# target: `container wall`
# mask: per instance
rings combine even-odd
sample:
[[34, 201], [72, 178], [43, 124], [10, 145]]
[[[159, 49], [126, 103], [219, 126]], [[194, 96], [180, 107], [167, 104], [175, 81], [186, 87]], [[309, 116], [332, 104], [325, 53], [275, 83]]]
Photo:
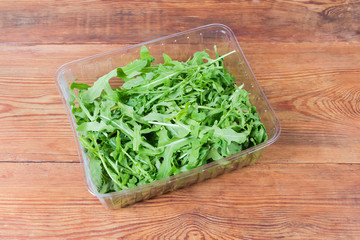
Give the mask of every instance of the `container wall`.
[[[66, 107], [73, 130], [84, 172], [86, 183], [90, 192], [97, 196], [106, 208], [113, 209], [122, 207], [150, 198], [215, 177], [221, 174], [249, 164], [260, 158], [262, 149], [276, 140], [280, 132], [280, 125], [276, 116], [251, 71], [233, 33], [225, 25], [214, 24], [148, 42], [79, 60], [65, 65], [58, 70], [57, 79], [57, 84]], [[116, 68], [121, 67], [138, 58], [142, 44], [146, 45], [158, 64], [163, 62], [162, 54], [165, 53], [175, 60], [184, 61], [188, 60], [195, 52], [208, 49], [210, 56], [215, 58], [214, 44], [221, 56], [236, 49], [236, 53], [227, 56], [224, 62], [225, 66], [237, 80], [237, 85], [244, 84], [244, 89], [250, 93], [250, 102], [255, 105], [269, 136], [269, 141], [237, 154], [210, 164], [143, 186], [115, 193], [103, 194], [98, 193], [91, 179], [88, 166], [89, 160], [79, 143], [75, 129], [75, 120], [71, 113], [69, 103], [69, 86], [76, 78], [79, 83], [86, 83], [91, 85], [100, 77]], [[118, 87], [122, 85], [122, 80], [115, 78], [109, 81], [112, 87]]]

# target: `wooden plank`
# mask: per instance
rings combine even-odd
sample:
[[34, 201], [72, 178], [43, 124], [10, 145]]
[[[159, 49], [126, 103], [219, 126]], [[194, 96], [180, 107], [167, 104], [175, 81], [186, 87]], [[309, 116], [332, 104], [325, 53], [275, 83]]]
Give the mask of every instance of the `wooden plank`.
[[24, 162], [41, 162], [45, 161], [68, 162], [79, 162], [72, 133], [66, 113], [55, 84], [55, 71], [64, 63], [94, 54], [125, 46], [123, 45], [112, 46], [110, 45], [92, 46], [92, 51], [83, 46], [72, 45], [66, 46], [43, 45], [39, 46], [22, 47], [16, 46], [8, 47], [4, 46], [0, 47], [1, 62], [5, 65], [0, 69], [0, 126], [0, 161], [11, 162], [19, 161]]
[[74, 1], [27, 1], [23, 0], [15, 3], [6, 1], [0, 2], [0, 21], [2, 32], [0, 40], [3, 44], [73, 43], [137, 43], [168, 35], [169, 34], [216, 22], [225, 24], [232, 28], [242, 41], [259, 42], [298, 42], [359, 41], [360, 5], [359, 1], [325, 1], [321, 0], [309, 1], [289, 1], [279, 0], [257, 1], [228, 1], [212, 0], [197, 2], [188, 0], [156, 1], [147, 2], [137, 1], [88, 1], [84, 2]]
[[[205, 0], [200, 2], [172, 0], [137, 1], [56, 1], [52, 0], [36, 1], [19, 0], [15, 2], [0, 1], [0, 154], [0, 239], [279, 239], [358, 239], [360, 235], [360, 173], [360, 90], [358, 82], [360, 65], [360, 2], [355, 0], [313, 1], [274, 0], [260, 1]], [[69, 123], [54, 83], [54, 75], [57, 68], [66, 62], [214, 22], [224, 23], [233, 29], [264, 91], [280, 119], [283, 131], [278, 141], [264, 152], [264, 156], [257, 164], [196, 185], [115, 211], [105, 210], [98, 200], [86, 190]]]
[[87, 192], [83, 184], [79, 163], [0, 163], [0, 239], [78, 239], [86, 237], [88, 239], [144, 239], [161, 237], [169, 239], [186, 239], [192, 236], [196, 239], [270, 239], [278, 238], [293, 239], [356, 239], [360, 234], [360, 209], [359, 164], [257, 164], [181, 190], [118, 210], [105, 210], [96, 199]]
[[[325, 44], [315, 45], [286, 44], [280, 49], [273, 44], [264, 48], [259, 48], [255, 54], [251, 51], [247, 56], [259, 81], [282, 123], [282, 135], [276, 144], [270, 150], [269, 155], [278, 157], [278, 162], [300, 162], [312, 159], [312, 162], [340, 162], [351, 159], [357, 163], [360, 158], [360, 100], [360, 89], [358, 83], [358, 78], [360, 66], [360, 60], [351, 49], [356, 50], [356, 45], [351, 44], [344, 48], [330, 44], [325, 48]], [[349, 66], [344, 62], [350, 62]], [[246, 53], [247, 46], [244, 47]]]
[[[283, 132], [278, 142], [265, 153], [263, 161], [296, 163], [309, 162], [340, 162], [354, 163], [360, 161], [360, 89], [357, 83], [360, 66], [360, 45], [343, 43], [332, 44], [312, 43], [292, 44], [282, 43], [244, 44], [243, 49], [264, 91], [279, 117], [282, 124]], [[71, 130], [61, 101], [53, 80], [53, 76], [57, 68], [64, 63], [78, 58], [119, 48], [125, 45], [100, 45], [48, 45], [0, 47], [0, 86], [0, 153], [0, 161], [78, 161]]]

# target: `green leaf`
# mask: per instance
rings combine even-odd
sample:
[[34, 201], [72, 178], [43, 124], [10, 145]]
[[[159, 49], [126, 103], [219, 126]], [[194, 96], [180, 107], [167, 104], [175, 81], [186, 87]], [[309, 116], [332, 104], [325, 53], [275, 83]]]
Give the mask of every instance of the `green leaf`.
[[179, 138], [183, 138], [187, 136], [190, 132], [191, 131], [190, 127], [189, 127], [178, 122], [177, 124], [176, 124], [165, 126], [168, 131], [170, 132], [173, 137]]
[[232, 142], [241, 143], [245, 142], [247, 138], [247, 134], [242, 132], [240, 133], [235, 131], [230, 128], [221, 129], [218, 127], [214, 127], [215, 130], [214, 135], [215, 137], [223, 139], [229, 143], [229, 144]]
[[82, 146], [86, 149], [91, 152], [96, 156], [97, 156], [97, 152], [96, 151], [92, 145], [88, 140], [88, 139], [81, 135], [79, 137], [79, 141], [80, 141]]
[[207, 116], [204, 112], [200, 112], [197, 110], [193, 110], [195, 111], [192, 111], [191, 115], [191, 119], [192, 119], [198, 122], [201, 122], [205, 120]]
[[167, 54], [163, 53], [164, 64], [165, 66], [170, 65], [172, 60]]
[[259, 125], [255, 127], [256, 128], [252, 131], [251, 136], [256, 140], [254, 141], [258, 144], [264, 142], [268, 139], [268, 137], [265, 130], [264, 126], [260, 123], [259, 124]]
[[105, 101], [101, 101], [100, 108], [100, 115], [105, 116], [103, 117], [111, 118], [111, 108], [114, 107], [115, 103], [114, 101], [107, 100]]
[[147, 65], [147, 61], [145, 60], [138, 60], [138, 59], [130, 63], [124, 67], [120, 68], [117, 69], [117, 76], [125, 81], [127, 81], [133, 77], [141, 74], [141, 70]]
[[154, 58], [150, 55], [149, 51], [146, 46], [142, 46], [141, 49], [140, 54], [141, 60], [145, 60], [147, 61], [147, 65], [145, 66], [150, 66], [153, 61], [154, 63], [155, 59], [156, 58]]
[[91, 87], [87, 84], [83, 83], [76, 83], [75, 81], [70, 85], [70, 89], [76, 89], [74, 88], [81, 90], [86, 90]]
[[211, 159], [215, 161], [222, 159], [223, 157], [218, 151], [219, 146], [216, 143], [216, 145], [212, 147], [208, 153], [207, 158], [207, 159]]
[[155, 112], [150, 112], [150, 113], [143, 117], [141, 119], [145, 121], [153, 121], [162, 122], [166, 122], [165, 118], [166, 119], [168, 119], [172, 116], [169, 114], [163, 114]]
[[141, 142], [141, 134], [140, 136], [141, 125], [140, 127], [137, 123], [134, 127], [134, 131], [133, 146], [133, 150], [135, 151], [139, 151], [139, 147]]
[[112, 120], [106, 117], [101, 115], [100, 117], [106, 121], [108, 121], [110, 125], [117, 129], [118, 129], [123, 133], [132, 139], [134, 138], [134, 134], [133, 132], [127, 124], [121, 119], [116, 120]]
[[167, 130], [163, 128], [164, 129], [162, 129], [157, 132], [158, 138], [158, 147], [162, 147], [170, 143], [171, 141], [169, 137], [168, 136], [168, 132]]
[[191, 143], [191, 150], [188, 159], [188, 169], [194, 168], [198, 163], [200, 159], [199, 160], [200, 149], [202, 145], [200, 141], [198, 139], [194, 138]]
[[116, 70], [117, 69], [113, 70], [107, 74], [99, 78], [94, 84], [94, 85], [87, 90], [84, 95], [81, 99], [82, 102], [87, 103], [92, 103], [96, 98], [100, 97], [101, 93], [106, 89], [111, 89], [109, 82], [110, 79], [116, 76]]
[[[216, 59], [211, 59], [208, 50], [198, 52], [184, 63], [174, 60], [164, 53], [164, 64], [152, 65], [154, 59], [146, 47], [142, 45], [139, 58], [123, 67], [118, 68], [99, 78], [92, 86], [75, 81], [70, 86], [69, 91], [70, 95], [69, 104], [76, 123], [80, 142], [90, 160], [90, 174], [99, 192], [104, 193], [125, 190], [177, 174], [220, 159], [266, 141], [268, 137], [255, 107], [251, 105], [248, 92], [234, 84], [235, 79], [225, 67], [224, 58], [236, 51], [232, 51], [221, 56], [214, 45]], [[118, 76], [126, 82], [119, 88], [112, 88], [109, 82], [111, 78]]]
[[[103, 154], [100, 154], [98, 155], [101, 160], [102, 164], [102, 165], [110, 178], [111, 178], [113, 182], [121, 188], [122, 186], [118, 179], [118, 178], [117, 174], [112, 171], [114, 170], [112, 170], [107, 166], [106, 161], [102, 155]], [[98, 150], [99, 152], [99, 149]]]
[[187, 102], [182, 110], [180, 111], [179, 112], [175, 117], [176, 121], [179, 121], [180, 120], [188, 114], [188, 109], [190, 105], [190, 102]]
[[209, 54], [204, 51], [200, 51], [202, 52], [196, 52], [193, 57], [192, 60], [189, 61], [189, 64], [194, 65], [200, 65], [204, 63], [203, 59], [205, 58], [209, 58]]
[[161, 179], [170, 176], [170, 172], [172, 169], [172, 165], [174, 152], [178, 150], [185, 145], [189, 144], [191, 140], [191, 138], [188, 138], [184, 139], [180, 139], [171, 143], [166, 146], [165, 151], [163, 157], [163, 161], [161, 164], [159, 171], [157, 175], [157, 179]]
[[145, 83], [145, 80], [140, 76], [135, 77], [137, 78], [133, 78], [125, 82], [122, 86], [122, 88], [126, 89], [130, 89], [134, 87], [138, 86]]
[[106, 131], [111, 132], [115, 129], [111, 126], [106, 124], [102, 121], [100, 122], [85, 122], [78, 126], [76, 130], [79, 131], [85, 131], [83, 132], [92, 131], [98, 132], [101, 131]]
[[232, 143], [228, 145], [228, 149], [229, 155], [235, 154], [241, 152], [243, 148], [242, 149], [242, 145], [235, 142], [232, 142]]
[[94, 183], [98, 190], [100, 190], [103, 183], [103, 176], [102, 172], [101, 161], [100, 161], [96, 159], [91, 159], [89, 163], [90, 174]]

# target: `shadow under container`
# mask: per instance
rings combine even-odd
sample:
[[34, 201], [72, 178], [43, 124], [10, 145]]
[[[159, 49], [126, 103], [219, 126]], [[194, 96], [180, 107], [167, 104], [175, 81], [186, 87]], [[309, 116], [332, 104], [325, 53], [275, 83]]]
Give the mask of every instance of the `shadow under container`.
[[[263, 149], [276, 141], [280, 134], [280, 123], [269, 102], [260, 87], [231, 29], [221, 24], [211, 24], [197, 28], [127, 47], [77, 60], [66, 64], [59, 68], [56, 74], [56, 83], [63, 100], [72, 128], [80, 160], [84, 174], [85, 183], [90, 193], [97, 197], [106, 209], [116, 209], [191, 185], [250, 164], [257, 160], [261, 157]], [[211, 57], [215, 58], [214, 45], [216, 45], [219, 54], [223, 55], [234, 50], [237, 51], [224, 59], [224, 65], [235, 78], [237, 85], [244, 84], [243, 88], [248, 91], [251, 104], [255, 106], [260, 117], [265, 126], [269, 139], [265, 142], [225, 158], [185, 172], [147, 184], [130, 189], [103, 194], [99, 193], [91, 178], [89, 167], [89, 159], [79, 141], [74, 117], [71, 113], [69, 87], [76, 78], [78, 83], [85, 83], [91, 85], [100, 77], [106, 74], [115, 68], [122, 67], [139, 58], [140, 49], [143, 45], [147, 46], [152, 56], [156, 59], [155, 64], [162, 63], [162, 54], [165, 53], [175, 60], [186, 61], [196, 52], [208, 49]], [[122, 85], [123, 81], [115, 78], [110, 80], [110, 85], [115, 88]]]

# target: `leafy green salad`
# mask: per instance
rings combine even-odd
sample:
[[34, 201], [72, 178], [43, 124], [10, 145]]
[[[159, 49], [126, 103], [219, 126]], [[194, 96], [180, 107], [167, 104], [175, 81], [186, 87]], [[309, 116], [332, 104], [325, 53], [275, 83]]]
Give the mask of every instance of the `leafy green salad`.
[[[155, 60], [150, 54], [147, 48], [143, 46], [140, 53], [140, 58], [123, 67], [118, 68], [101, 77], [92, 86], [74, 81], [70, 87], [70, 103], [76, 122], [79, 139], [90, 160], [89, 166], [92, 179], [100, 193], [114, 192], [139, 186], [189, 170], [226, 157], [261, 143], [268, 139], [264, 125], [260, 120], [255, 107], [250, 104], [248, 92], [235, 84], [235, 79], [224, 66], [224, 58], [236, 51], [219, 56], [215, 47], [216, 56], [213, 60], [206, 50], [195, 53], [192, 58], [184, 62], [173, 60], [167, 55], [163, 53], [163, 64], [152, 64]], [[108, 82], [114, 76], [124, 80], [124, 84], [118, 88], [112, 88]]]

